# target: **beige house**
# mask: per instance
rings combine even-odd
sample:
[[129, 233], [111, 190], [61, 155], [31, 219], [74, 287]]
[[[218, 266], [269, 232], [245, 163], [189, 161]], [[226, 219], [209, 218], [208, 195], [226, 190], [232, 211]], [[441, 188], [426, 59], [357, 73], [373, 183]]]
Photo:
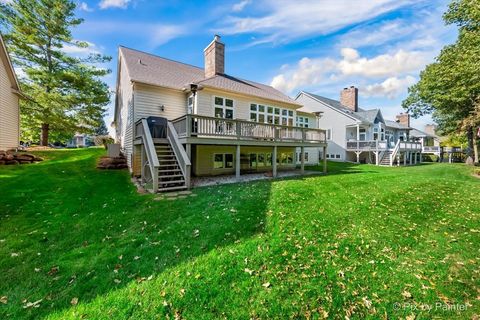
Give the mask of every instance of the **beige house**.
[[3, 40], [0, 35], [0, 57], [1, 61], [0, 66], [0, 150], [4, 150], [16, 148], [19, 146], [19, 139], [20, 131], [19, 126], [20, 118], [19, 106], [20, 90], [18, 82]]
[[238, 78], [225, 73], [225, 46], [216, 35], [214, 39], [204, 50], [205, 67], [201, 68], [124, 47], [119, 48], [114, 125], [116, 130], [116, 139], [126, 155], [131, 173], [139, 177], [149, 190], [156, 191], [177, 190], [190, 187], [190, 175], [204, 176], [209, 175], [234, 174], [238, 177], [243, 173], [269, 171], [276, 177], [278, 170], [295, 169], [298, 149], [300, 168], [304, 168], [304, 151], [306, 147], [326, 148], [325, 131], [318, 129], [314, 120], [308, 125], [297, 126], [299, 117], [316, 119], [314, 114], [296, 112], [302, 105], [270, 86]]

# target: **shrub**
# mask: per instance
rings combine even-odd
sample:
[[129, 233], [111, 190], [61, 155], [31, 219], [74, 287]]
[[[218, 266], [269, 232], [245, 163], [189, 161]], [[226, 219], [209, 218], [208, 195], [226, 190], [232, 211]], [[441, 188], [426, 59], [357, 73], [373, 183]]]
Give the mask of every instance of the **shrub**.
[[422, 154], [422, 161], [425, 162], [438, 162], [439, 157], [436, 155], [426, 154]]
[[480, 176], [480, 168], [474, 168], [474, 175]]
[[96, 146], [99, 146], [103, 145], [106, 150], [108, 144], [114, 143], [114, 139], [107, 135], [108, 136], [95, 136], [94, 141]]

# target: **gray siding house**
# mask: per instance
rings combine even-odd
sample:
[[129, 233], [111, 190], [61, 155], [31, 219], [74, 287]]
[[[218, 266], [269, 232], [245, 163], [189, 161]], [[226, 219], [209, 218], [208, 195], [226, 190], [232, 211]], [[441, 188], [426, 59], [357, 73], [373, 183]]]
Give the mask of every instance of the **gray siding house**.
[[[422, 144], [410, 138], [410, 118], [408, 114], [398, 114], [396, 121], [385, 120], [380, 109], [365, 110], [358, 106], [358, 89], [352, 86], [341, 91], [339, 101], [303, 91], [296, 96], [295, 100], [304, 106], [299, 110], [311, 113], [319, 114], [317, 126], [325, 129], [327, 133], [328, 151], [325, 155], [328, 160], [373, 163], [379, 165], [395, 165], [414, 164], [419, 160], [419, 156], [422, 151]], [[308, 149], [305, 152], [318, 153], [320, 150]]]

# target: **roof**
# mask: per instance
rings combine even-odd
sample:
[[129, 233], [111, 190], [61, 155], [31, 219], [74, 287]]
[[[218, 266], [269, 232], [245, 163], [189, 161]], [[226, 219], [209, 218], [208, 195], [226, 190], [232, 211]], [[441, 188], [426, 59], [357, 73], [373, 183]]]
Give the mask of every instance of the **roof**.
[[189, 84], [198, 84], [202, 86], [217, 89], [248, 95], [270, 100], [301, 106], [294, 100], [270, 86], [238, 78], [228, 75], [216, 75], [210, 78], [205, 78], [204, 69], [199, 67], [179, 62], [136, 50], [120, 46], [119, 51], [125, 62], [131, 81], [180, 90], [184, 90]]
[[411, 128], [402, 124], [398, 122], [389, 120], [385, 120], [385, 125], [392, 128], [399, 129], [411, 129]]
[[373, 123], [377, 115], [380, 110], [378, 109], [365, 110], [360, 108], [358, 110], [360, 111], [356, 112], [352, 111], [351, 109], [341, 104], [339, 101], [328, 98], [307, 92], [303, 91], [302, 92], [323, 103], [328, 105], [333, 108], [353, 118], [358, 121], [364, 122]]
[[410, 132], [410, 135], [414, 137], [431, 137], [439, 139], [440, 138], [436, 135], [429, 134], [423, 131], [413, 128], [412, 129]]
[[16, 93], [21, 95], [19, 83], [17, 78], [12, 64], [6, 47], [2, 37], [0, 33], [0, 57], [5, 66], [6, 71], [7, 69], [8, 76], [12, 84], [12, 89], [16, 91]]

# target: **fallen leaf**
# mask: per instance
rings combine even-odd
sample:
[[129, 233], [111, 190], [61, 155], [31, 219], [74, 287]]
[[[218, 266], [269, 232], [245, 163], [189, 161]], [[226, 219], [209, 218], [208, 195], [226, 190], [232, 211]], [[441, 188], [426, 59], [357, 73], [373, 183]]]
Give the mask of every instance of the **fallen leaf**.
[[0, 302], [4, 304], [7, 304], [8, 302], [8, 298], [7, 296], [3, 296], [0, 298]]
[[254, 271], [247, 268], [245, 268], [244, 271], [250, 275], [251, 275], [255, 272]]
[[73, 305], [77, 305], [78, 303], [78, 299], [79, 298], [76, 297], [72, 298], [72, 299], [70, 303]]
[[57, 266], [53, 266], [55, 267], [52, 267], [48, 273], [48, 275], [52, 275], [50, 276], [57, 274], [59, 271], [59, 267]]
[[268, 288], [272, 285], [268, 282], [265, 283], [261, 285], [264, 286], [262, 287]]
[[39, 307], [41, 302], [44, 299], [39, 299], [41, 300], [38, 300], [32, 303], [33, 302], [27, 302], [23, 307], [24, 309], [34, 307], [34, 308], [38, 308]]

